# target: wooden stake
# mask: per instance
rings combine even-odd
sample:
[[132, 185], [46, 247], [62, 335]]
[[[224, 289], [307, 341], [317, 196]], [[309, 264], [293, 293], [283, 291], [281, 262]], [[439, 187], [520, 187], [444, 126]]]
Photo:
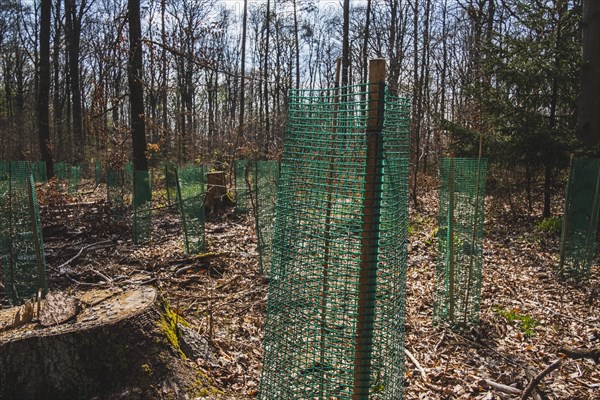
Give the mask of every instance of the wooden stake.
[[365, 400], [369, 398], [373, 334], [373, 325], [375, 317], [376, 276], [377, 272], [378, 248], [383, 165], [382, 160], [383, 139], [382, 134], [384, 115], [386, 64], [384, 59], [372, 59], [369, 66], [369, 108], [366, 138], [367, 152], [363, 206], [360, 266], [359, 275], [357, 317], [354, 358], [354, 365], [353, 400]]

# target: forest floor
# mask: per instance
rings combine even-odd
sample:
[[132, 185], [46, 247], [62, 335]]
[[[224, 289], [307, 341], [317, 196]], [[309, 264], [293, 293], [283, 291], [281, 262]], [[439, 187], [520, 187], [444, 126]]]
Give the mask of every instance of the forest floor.
[[[406, 348], [417, 362], [406, 359], [406, 399], [511, 399], [520, 397], [486, 386], [484, 380], [523, 389], [533, 377], [560, 358], [560, 366], [543, 379], [535, 394], [537, 399], [600, 399], [600, 365], [588, 359], [561, 358], [558, 350], [564, 346], [592, 349], [600, 347], [600, 267], [594, 264], [590, 281], [580, 286], [569, 286], [556, 281], [554, 275], [560, 239], [556, 233], [544, 233], [538, 228], [539, 213], [514, 212], [501, 201], [489, 196], [486, 200], [481, 318], [479, 325], [467, 331], [457, 332], [432, 323], [436, 256], [437, 192], [431, 184], [420, 196], [421, 206], [418, 212], [411, 210], [407, 276]], [[212, 384], [224, 394], [210, 398], [229, 399], [249, 399], [256, 395], [259, 382], [268, 281], [258, 272], [258, 257], [252, 219], [231, 212], [209, 220], [206, 225], [207, 254], [198, 258], [183, 253], [178, 213], [174, 208], [164, 208], [154, 212], [152, 240], [148, 245], [133, 245], [130, 218], [115, 219], [111, 214], [102, 188], [80, 187], [80, 195], [71, 198], [43, 186], [39, 191], [50, 289], [56, 290], [153, 285], [167, 298], [176, 312], [210, 343], [210, 356], [191, 360], [196, 368], [212, 378]], [[0, 306], [6, 306], [6, 300], [0, 286]], [[164, 204], [167, 199], [158, 199], [157, 204]]]

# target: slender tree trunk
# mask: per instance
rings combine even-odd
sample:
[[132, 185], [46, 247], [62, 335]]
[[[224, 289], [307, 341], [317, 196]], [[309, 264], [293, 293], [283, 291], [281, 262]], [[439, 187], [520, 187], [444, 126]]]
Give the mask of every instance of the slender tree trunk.
[[75, 0], [65, 0], [66, 28], [68, 48], [68, 59], [72, 105], [72, 113], [75, 151], [73, 161], [78, 162], [82, 161], [82, 157], [85, 143], [84, 141], [83, 124], [82, 98], [81, 93], [79, 71], [80, 42], [81, 26], [81, 13], [85, 6], [85, 0], [80, 5], [80, 11], [78, 12]]
[[419, 0], [414, 0], [413, 33], [413, 102], [412, 113], [414, 137], [415, 149], [413, 157], [414, 157], [413, 163], [414, 167], [413, 172], [413, 182], [411, 196], [414, 206], [418, 207], [417, 188], [418, 181], [417, 176], [419, 168], [420, 144], [420, 132], [421, 124], [419, 112], [420, 103], [419, 72], [418, 43], [419, 33], [418, 35], [419, 12]]
[[40, 7], [40, 50], [38, 98], [37, 107], [38, 131], [41, 160], [46, 161], [48, 178], [52, 178], [54, 174], [50, 140], [49, 117], [49, 102], [50, 80], [50, 36], [51, 14], [51, 0], [41, 0]]
[[271, 11], [270, 7], [271, 3], [270, 0], [267, 0], [266, 8], [265, 31], [265, 51], [263, 85], [264, 106], [265, 114], [264, 116], [265, 120], [265, 136], [264, 151], [265, 155], [268, 154], [271, 127], [270, 124], [269, 99], [268, 80], [269, 73], [268, 64], [268, 58], [270, 47], [270, 33]]
[[234, 150], [237, 154], [239, 141], [245, 134], [244, 129], [245, 107], [245, 66], [246, 50], [247, 28], [247, 6], [248, 0], [244, 0], [244, 4], [242, 26], [241, 48], [240, 71], [240, 106], [236, 144]]
[[[56, 0], [55, 5], [54, 40], [53, 45], [53, 78], [54, 82], [53, 99], [53, 120], [54, 136], [53, 134], [55, 149], [54, 154], [59, 154], [62, 150], [62, 140], [63, 134], [62, 129], [63, 125], [62, 116], [64, 102], [61, 98], [61, 91], [60, 78], [61, 68], [60, 57], [62, 24], [60, 22], [61, 8], [62, 0]], [[48, 179], [51, 178], [49, 171], [51, 169], [47, 166]]]
[[341, 85], [346, 87], [349, 83], [350, 54], [349, 37], [350, 10], [350, 0], [344, 0], [343, 7], [343, 31], [342, 54], [342, 68]]
[[130, 95], [131, 125], [134, 169], [140, 171], [148, 171], [148, 164], [146, 156], [146, 143], [144, 109], [143, 88], [142, 80], [143, 78], [140, 9], [140, 0], [128, 0], [129, 42], [130, 46], [128, 64], [128, 79]]
[[372, 8], [371, 0], [367, 0], [367, 4], [365, 14], [365, 22], [363, 42], [362, 49], [362, 57], [363, 67], [362, 82], [366, 84], [368, 77], [368, 54], [369, 32], [370, 28], [371, 6]]
[[582, 41], [582, 60], [580, 78], [581, 80], [578, 113], [577, 130], [577, 135], [586, 147], [597, 147], [600, 141], [600, 1], [596, 0], [583, 0]]
[[295, 84], [295, 88], [298, 89], [300, 88], [300, 60], [299, 37], [298, 15], [297, 8], [297, 0], [293, 0], [294, 33], [295, 49], [295, 71], [296, 75]]
[[[543, 217], [547, 218], [551, 216], [551, 192], [553, 180], [553, 175], [554, 163], [551, 157], [546, 157], [544, 165], [545, 172], [544, 177], [544, 198]], [[560, 56], [562, 40], [562, 22], [564, 13], [567, 5], [565, 0], [559, 0], [557, 4], [558, 10], [557, 31], [556, 36], [554, 62], [554, 68], [558, 70], [562, 61]], [[550, 110], [549, 130], [552, 134], [556, 127], [556, 114], [559, 95], [559, 91], [558, 78], [555, 76], [552, 80], [552, 86]]]

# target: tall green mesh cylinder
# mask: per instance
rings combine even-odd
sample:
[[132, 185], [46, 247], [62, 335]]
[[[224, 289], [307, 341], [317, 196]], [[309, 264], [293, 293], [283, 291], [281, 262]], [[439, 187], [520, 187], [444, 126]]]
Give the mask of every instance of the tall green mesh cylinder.
[[342, 99], [337, 89], [291, 91], [277, 203], [277, 210], [264, 341], [264, 354], [259, 399], [351, 399], [357, 382], [355, 365], [365, 356], [357, 351], [361, 256], [376, 257], [374, 300], [368, 320], [372, 351], [367, 379], [358, 383], [367, 389], [372, 399], [401, 399], [403, 394], [403, 334], [404, 330], [409, 119], [409, 100], [387, 96], [381, 106], [386, 108], [382, 147], [377, 162], [384, 172], [374, 179], [380, 182], [374, 199], [379, 204], [375, 234], [378, 239], [375, 247], [364, 249], [362, 242], [365, 236], [365, 196], [367, 152], [367, 85], [360, 85], [342, 89], [348, 94]]
[[176, 196], [177, 188], [176, 166], [172, 163], [166, 162], [164, 165], [165, 182], [167, 199], [169, 205], [176, 203], [177, 194]]
[[268, 271], [270, 264], [273, 251], [273, 237], [275, 225], [277, 190], [279, 183], [279, 162], [271, 160], [262, 160], [258, 161], [253, 161], [250, 165], [252, 171], [250, 179], [253, 193], [254, 209], [257, 237], [259, 257], [259, 268], [261, 272]]
[[106, 172], [107, 194], [107, 200], [111, 205], [111, 211], [114, 216], [123, 215], [124, 209], [130, 204], [131, 198], [131, 181], [126, 173], [124, 169], [115, 169], [109, 167]]
[[5, 165], [0, 172], [0, 263], [3, 269], [4, 283], [9, 300], [14, 304], [19, 304], [35, 295], [40, 288], [45, 293], [48, 287], [47, 282], [43, 241], [41, 227], [39, 206], [36, 198], [34, 182], [30, 164], [25, 162], [15, 162]]
[[463, 326], [478, 323], [481, 297], [482, 262], [482, 248], [484, 213], [485, 184], [487, 169], [487, 160], [453, 158], [441, 159], [440, 173], [438, 251], [436, 270], [436, 281], [434, 295], [434, 318], [439, 322], [444, 321], [453, 326]]
[[600, 159], [574, 159], [570, 171], [564, 210], [561, 243], [560, 259], [557, 271], [558, 279], [579, 281], [586, 280], [589, 276], [596, 248], [596, 238], [599, 212], [600, 208]]
[[206, 195], [205, 180], [205, 171], [203, 167], [199, 166], [189, 166], [177, 169], [176, 173], [177, 185], [177, 199], [182, 229], [185, 250], [187, 254], [201, 253], [206, 250], [204, 201]]
[[101, 183], [103, 173], [102, 170], [102, 165], [100, 161], [101, 160], [95, 160], [94, 163], [94, 176], [95, 184], [98, 185]]
[[151, 219], [152, 199], [151, 184], [149, 171], [135, 170], [133, 177], [133, 217], [134, 239], [135, 244], [143, 244], [150, 241], [151, 233]]
[[247, 179], [249, 173], [248, 168], [249, 165], [248, 160], [236, 160], [234, 165], [235, 177], [235, 192], [236, 206], [235, 210], [237, 214], [246, 214], [250, 208], [249, 203], [250, 203], [248, 190]]

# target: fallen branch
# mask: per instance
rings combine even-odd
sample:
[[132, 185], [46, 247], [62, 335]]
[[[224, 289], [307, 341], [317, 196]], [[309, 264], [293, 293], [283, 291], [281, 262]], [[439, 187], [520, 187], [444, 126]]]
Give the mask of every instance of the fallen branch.
[[77, 254], [68, 260], [57, 267], [53, 268], [52, 267], [50, 268], [64, 275], [63, 268], [67, 266], [72, 262], [80, 257], [86, 249], [103, 244], [110, 242], [112, 242], [112, 239], [107, 239], [109, 240], [106, 240], [91, 244], [85, 246], [81, 248]]
[[565, 355], [569, 358], [576, 359], [592, 359], [596, 363], [600, 362], [600, 348], [592, 349], [587, 349], [575, 348], [566, 346], [559, 349], [558, 352]]
[[520, 400], [524, 400], [528, 398], [536, 387], [542, 380], [546, 376], [556, 369], [559, 368], [562, 363], [563, 359], [561, 358], [551, 364], [547, 367], [529, 382], [529, 383], [523, 391]]
[[483, 387], [488, 387], [501, 392], [509, 394], [517, 395], [521, 395], [523, 393], [520, 389], [510, 386], [503, 384], [487, 379], [480, 378], [479, 384]]
[[418, 361], [412, 354], [409, 350], [405, 348], [404, 351], [405, 353], [415, 366], [416, 366], [420, 373], [423, 380], [426, 382], [428, 381], [428, 378], [425, 371]]
[[[525, 373], [526, 371], [526, 376], [529, 381], [531, 381], [535, 378], [536, 374], [535, 368], [531, 367], [527, 367]], [[542, 398], [540, 394], [543, 394], [539, 387], [537, 387], [532, 391], [531, 396], [532, 396], [534, 400], [542, 400]]]

